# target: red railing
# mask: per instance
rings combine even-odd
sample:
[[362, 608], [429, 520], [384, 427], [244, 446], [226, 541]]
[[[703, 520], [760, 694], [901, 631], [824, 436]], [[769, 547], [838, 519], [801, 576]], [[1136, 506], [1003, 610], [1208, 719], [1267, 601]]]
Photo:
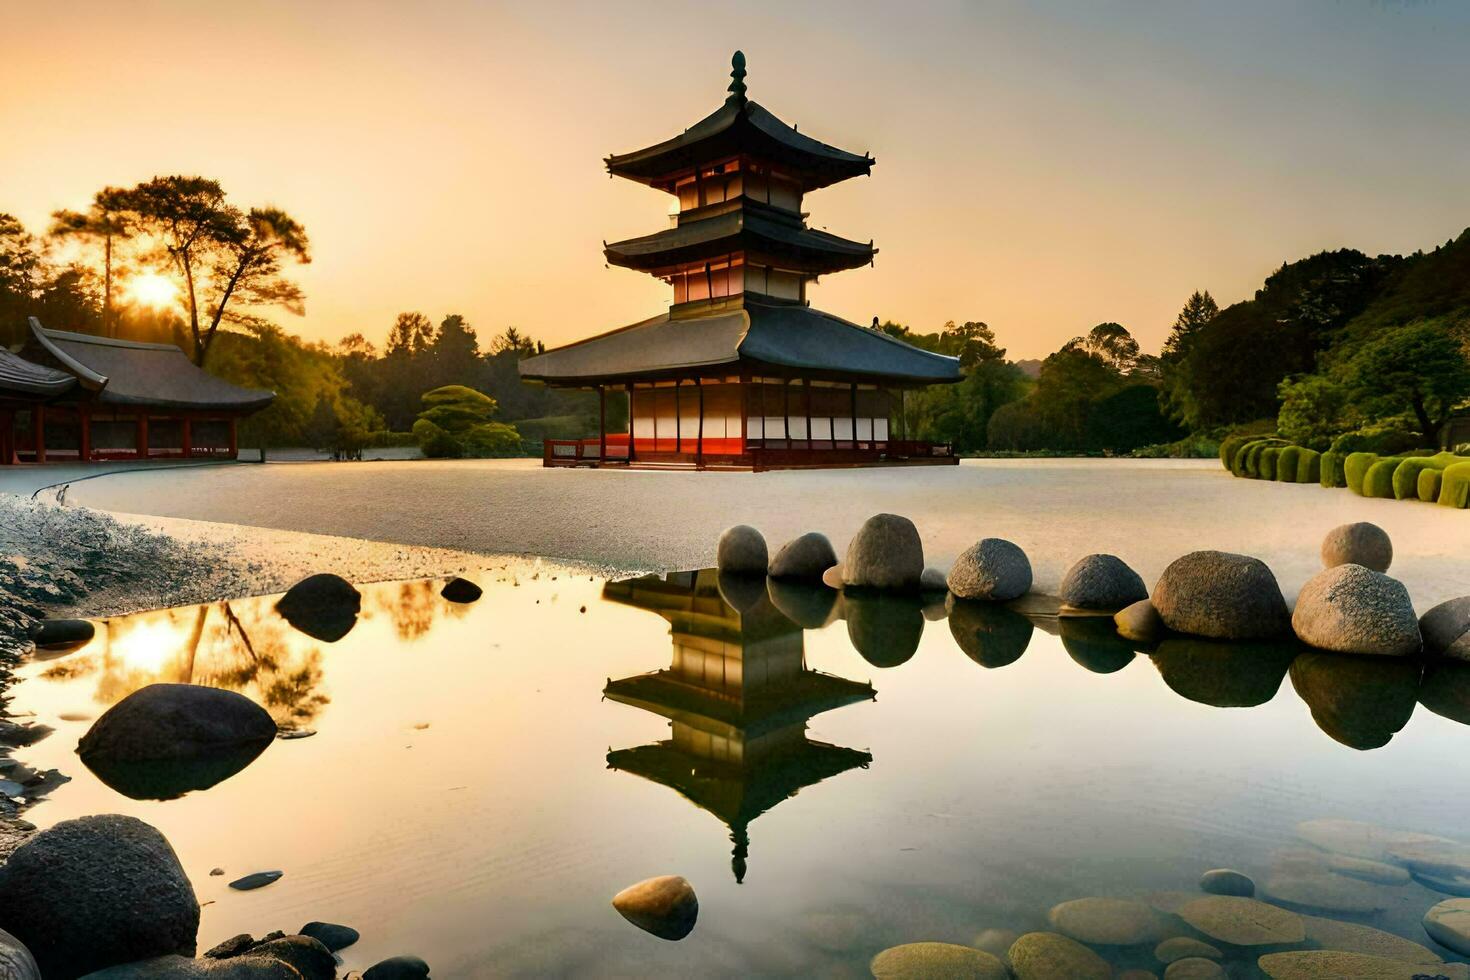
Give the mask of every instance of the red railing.
[[[736, 454], [714, 451], [707, 447], [703, 457], [707, 462], [750, 465], [755, 467], [933, 460], [952, 460], [956, 458], [951, 444], [912, 440], [848, 440], [752, 439], [746, 445], [745, 452]], [[548, 466], [567, 466], [629, 463], [629, 450], [626, 433], [608, 437], [604, 456], [598, 439], [566, 440], [545, 440], [543, 446], [543, 465]], [[667, 451], [662, 444], [673, 440], [640, 440], [636, 446], [636, 462], [696, 464], [700, 459], [686, 439], [683, 452]]]

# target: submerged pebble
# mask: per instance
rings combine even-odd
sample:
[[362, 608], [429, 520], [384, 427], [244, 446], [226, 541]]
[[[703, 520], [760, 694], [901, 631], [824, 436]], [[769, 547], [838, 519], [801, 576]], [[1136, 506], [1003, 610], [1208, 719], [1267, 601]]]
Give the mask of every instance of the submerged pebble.
[[279, 870], [252, 873], [229, 883], [230, 888], [238, 890], [254, 890], [270, 884], [283, 877], [283, 872]]
[[1213, 869], [1206, 872], [1201, 876], [1200, 887], [1203, 892], [1217, 895], [1251, 897], [1255, 894], [1255, 882], [1246, 874], [1230, 869]]
[[353, 928], [343, 925], [312, 920], [300, 928], [299, 934], [317, 940], [331, 952], [336, 952], [354, 944], [360, 939], [360, 933]]
[[1154, 957], [1166, 965], [1180, 959], [1193, 958], [1221, 959], [1223, 955], [1219, 949], [1207, 943], [1188, 937], [1173, 937], [1162, 942], [1154, 949]]
[[1064, 977], [1074, 980], [1111, 980], [1112, 970], [1108, 963], [1096, 953], [1076, 941], [1055, 933], [1033, 932], [1020, 937], [1009, 951], [1009, 960], [1017, 980], [1054, 980]]
[[975, 948], [942, 942], [918, 942], [892, 947], [881, 952], [871, 960], [870, 969], [873, 977], [880, 980], [1008, 980], [1009, 974], [1004, 964], [992, 954]]
[[1226, 980], [1228, 975], [1223, 967], [1211, 959], [1196, 957], [1175, 960], [1167, 966], [1164, 975], [1164, 980]]
[[1251, 898], [1230, 896], [1207, 896], [1190, 902], [1179, 909], [1178, 914], [1191, 926], [1213, 939], [1236, 946], [1272, 945], [1301, 942], [1305, 937], [1305, 925], [1300, 915]]
[[1156, 942], [1162, 933], [1162, 925], [1158, 915], [1149, 905], [1138, 901], [1112, 898], [1090, 897], [1061, 903], [1051, 909], [1048, 918], [1053, 927], [1063, 934], [1079, 941], [1095, 945], [1133, 945]]

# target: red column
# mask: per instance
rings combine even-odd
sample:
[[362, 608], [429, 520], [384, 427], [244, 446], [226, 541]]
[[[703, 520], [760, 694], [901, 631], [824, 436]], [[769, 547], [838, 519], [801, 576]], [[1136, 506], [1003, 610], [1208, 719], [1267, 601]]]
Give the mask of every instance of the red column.
[[181, 447], [182, 455], [186, 458], [192, 457], [192, 440], [191, 419], [187, 416], [181, 419]]
[[635, 452], [634, 399], [634, 386], [631, 382], [626, 385], [628, 401], [628, 463], [634, 462], [636, 456]]
[[237, 458], [238, 454], [237, 418], [231, 417], [228, 421], [228, 437], [229, 441], [228, 448], [230, 458]]
[[91, 458], [90, 412], [86, 406], [80, 404], [77, 409], [79, 438], [78, 449], [80, 462], [88, 462]]
[[140, 459], [147, 459], [149, 455], [148, 440], [148, 417], [146, 412], [140, 412], [136, 418], [136, 445], [135, 456]]
[[32, 411], [33, 425], [33, 440], [35, 455], [35, 463], [46, 463], [45, 432], [44, 427], [45, 409], [43, 405], [37, 404]]
[[599, 465], [606, 463], [606, 395], [605, 386], [599, 384], [598, 388], [599, 402]]

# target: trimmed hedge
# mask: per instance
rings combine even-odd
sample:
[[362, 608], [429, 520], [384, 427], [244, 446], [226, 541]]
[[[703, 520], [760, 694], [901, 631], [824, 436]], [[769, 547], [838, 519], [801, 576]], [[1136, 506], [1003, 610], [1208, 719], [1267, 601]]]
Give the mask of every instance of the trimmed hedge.
[[1370, 466], [1363, 479], [1363, 495], [1367, 497], [1394, 499], [1395, 495], [1393, 479], [1394, 473], [1406, 460], [1401, 457], [1389, 457], [1379, 459]]
[[1290, 445], [1282, 448], [1277, 456], [1275, 478], [1279, 482], [1297, 482], [1297, 478], [1300, 456], [1302, 451], [1301, 447]]
[[1442, 470], [1449, 465], [1459, 462], [1461, 458], [1452, 453], [1442, 452], [1427, 456], [1412, 456], [1406, 459], [1394, 473], [1393, 482], [1394, 495], [1398, 500], [1418, 497], [1418, 483], [1421, 473], [1427, 470]]
[[1299, 456], [1296, 482], [1303, 483], [1319, 483], [1321, 479], [1321, 454], [1314, 450], [1302, 448]]
[[1417, 487], [1417, 495], [1419, 500], [1432, 503], [1437, 501], [1441, 492], [1443, 474], [1441, 470], [1433, 469], [1426, 469], [1419, 472]]
[[1247, 444], [1258, 439], [1258, 436], [1250, 435], [1230, 435], [1221, 441], [1219, 448], [1219, 455], [1222, 465], [1228, 470], [1234, 471], [1234, 463], [1235, 457], [1239, 450]]
[[1354, 452], [1348, 454], [1344, 460], [1344, 472], [1346, 485], [1352, 492], [1361, 496], [1364, 492], [1364, 480], [1368, 471], [1379, 459], [1378, 454], [1365, 452]]
[[1440, 505], [1461, 508], [1470, 507], [1470, 461], [1449, 465], [1442, 473], [1440, 493], [1437, 500]]
[[1325, 488], [1346, 488], [1346, 480], [1344, 470], [1344, 455], [1335, 451], [1328, 451], [1321, 454], [1320, 461], [1320, 485]]
[[1259, 457], [1257, 465], [1259, 477], [1266, 480], [1274, 480], [1276, 473], [1276, 464], [1282, 449], [1277, 446], [1268, 446], [1263, 449]]
[[1248, 444], [1240, 453], [1240, 467], [1243, 475], [1252, 478], [1260, 478], [1259, 463], [1261, 455], [1270, 444], [1262, 440]]

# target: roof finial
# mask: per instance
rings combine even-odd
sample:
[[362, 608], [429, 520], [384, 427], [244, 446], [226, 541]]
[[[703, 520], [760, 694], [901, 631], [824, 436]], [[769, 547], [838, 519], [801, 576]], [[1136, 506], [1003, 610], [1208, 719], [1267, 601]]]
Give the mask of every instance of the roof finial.
[[732, 81], [728, 88], [730, 95], [729, 99], [743, 104], [746, 100], [746, 86], [744, 81], [746, 74], [745, 57], [741, 51], [737, 50], [732, 57], [732, 69], [731, 73]]

